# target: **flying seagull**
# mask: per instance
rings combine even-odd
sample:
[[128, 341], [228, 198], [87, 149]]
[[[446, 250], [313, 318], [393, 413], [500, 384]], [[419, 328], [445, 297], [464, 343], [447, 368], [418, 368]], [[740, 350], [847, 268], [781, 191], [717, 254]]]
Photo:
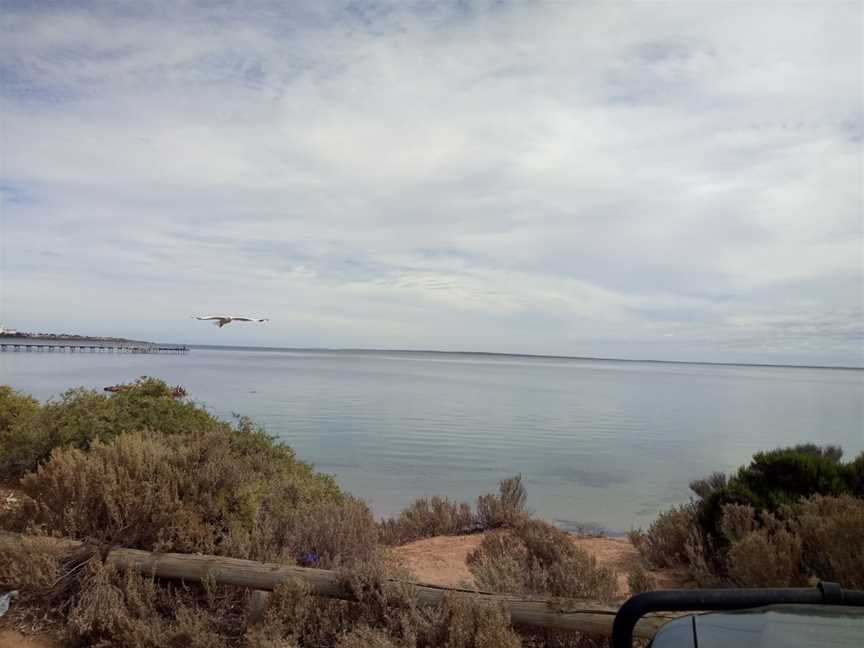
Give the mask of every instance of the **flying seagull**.
[[212, 321], [220, 328], [234, 321], [249, 322], [269, 322], [269, 318], [253, 318], [241, 316], [214, 315], [200, 316], [193, 316], [192, 317], [197, 320], [208, 321]]

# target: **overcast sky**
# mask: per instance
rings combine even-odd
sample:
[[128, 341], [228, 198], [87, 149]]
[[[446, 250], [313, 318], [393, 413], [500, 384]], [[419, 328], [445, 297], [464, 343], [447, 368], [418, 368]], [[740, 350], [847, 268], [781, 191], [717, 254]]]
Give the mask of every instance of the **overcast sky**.
[[[864, 365], [864, 235], [862, 231], [862, 3], [549, 2], [367, 3], [183, 3], [85, 4], [0, 2], [0, 255], [0, 322], [23, 330], [62, 331], [188, 342], [286, 346], [446, 349], [645, 358]], [[273, 318], [269, 325], [233, 325], [221, 330], [188, 316], [224, 312]]]

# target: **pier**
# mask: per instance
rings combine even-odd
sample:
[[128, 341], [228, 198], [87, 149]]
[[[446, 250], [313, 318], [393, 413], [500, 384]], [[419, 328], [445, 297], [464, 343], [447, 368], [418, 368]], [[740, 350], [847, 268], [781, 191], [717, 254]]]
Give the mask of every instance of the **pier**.
[[50, 352], [73, 353], [122, 353], [145, 354], [161, 353], [184, 354], [189, 353], [189, 347], [184, 345], [165, 345], [142, 343], [117, 343], [119, 344], [89, 342], [78, 344], [71, 342], [60, 343], [54, 342], [15, 342], [4, 340], [0, 342], [0, 352], [24, 352], [45, 353]]

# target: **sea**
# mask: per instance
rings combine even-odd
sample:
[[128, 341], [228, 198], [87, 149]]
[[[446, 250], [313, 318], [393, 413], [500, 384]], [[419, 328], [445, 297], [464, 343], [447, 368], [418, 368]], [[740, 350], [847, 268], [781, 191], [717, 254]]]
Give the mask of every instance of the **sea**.
[[567, 529], [599, 529], [615, 535], [650, 523], [660, 509], [688, 501], [690, 481], [716, 471], [733, 471], [757, 451], [807, 442], [842, 446], [848, 458], [864, 451], [864, 370], [603, 360], [437, 352], [343, 351], [194, 347], [188, 354], [44, 353], [0, 353], [0, 382], [43, 400], [57, 398], [67, 389], [79, 386], [96, 389], [148, 375], [185, 388], [192, 399], [219, 417], [249, 416], [323, 472], [333, 474], [344, 489], [367, 501], [378, 516], [394, 515], [417, 497], [436, 495], [467, 502], [495, 489], [498, 480], [521, 473], [527, 486], [529, 504], [535, 515]]

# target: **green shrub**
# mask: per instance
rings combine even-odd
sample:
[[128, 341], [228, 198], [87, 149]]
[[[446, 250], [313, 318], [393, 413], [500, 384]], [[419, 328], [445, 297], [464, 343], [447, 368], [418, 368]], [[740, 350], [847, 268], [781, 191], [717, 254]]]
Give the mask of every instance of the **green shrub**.
[[173, 397], [171, 388], [162, 381], [150, 378], [141, 378], [122, 392], [109, 395], [81, 388], [69, 390], [62, 395], [59, 401], [50, 401], [31, 414], [17, 419], [6, 432], [0, 435], [0, 473], [7, 479], [17, 478], [47, 460], [53, 449], [70, 447], [86, 450], [95, 441], [109, 441], [124, 433], [150, 429], [169, 434], [192, 434], [216, 428], [228, 428], [228, 424], [215, 418], [193, 403]]
[[569, 534], [542, 521], [529, 520], [505, 532], [487, 534], [478, 548], [468, 555], [467, 563], [480, 589], [503, 593], [542, 594], [571, 598], [584, 598], [608, 600], [615, 596], [617, 589], [616, 575], [612, 570], [598, 565], [595, 559], [576, 546]]
[[851, 462], [847, 466], [847, 481], [850, 494], [857, 497], [864, 497], [864, 452], [862, 452]]
[[15, 424], [21, 424], [23, 420], [36, 413], [39, 408], [39, 402], [35, 399], [31, 397], [20, 393], [5, 385], [0, 385], [0, 440]]
[[[125, 434], [108, 443], [95, 441], [88, 452], [72, 448], [54, 450], [50, 460], [20, 480], [20, 488], [29, 498], [15, 514], [18, 528], [25, 525], [56, 535], [92, 539], [150, 550], [213, 553], [244, 558], [283, 560], [300, 549], [293, 533], [302, 517], [308, 535], [316, 532], [302, 512], [309, 507], [325, 507], [346, 501], [330, 477], [314, 473], [307, 465], [292, 462], [290, 454], [281, 452], [278, 446], [260, 436], [259, 430], [218, 428], [198, 434], [184, 435], [143, 432]], [[374, 525], [370, 515], [366, 526], [371, 530], [374, 545]]]
[[805, 444], [755, 454], [749, 465], [740, 468], [726, 484], [709, 490], [698, 506], [698, 519], [702, 532], [723, 553], [727, 548], [720, 525], [724, 507], [729, 504], [750, 505], [759, 515], [763, 512], [776, 513], [782, 506], [794, 504], [801, 499], [815, 495], [831, 495], [854, 494], [861, 478], [859, 473], [864, 469], [864, 460], [858, 459], [849, 463], [842, 463], [842, 449], [832, 446], [821, 447], [811, 444]]

